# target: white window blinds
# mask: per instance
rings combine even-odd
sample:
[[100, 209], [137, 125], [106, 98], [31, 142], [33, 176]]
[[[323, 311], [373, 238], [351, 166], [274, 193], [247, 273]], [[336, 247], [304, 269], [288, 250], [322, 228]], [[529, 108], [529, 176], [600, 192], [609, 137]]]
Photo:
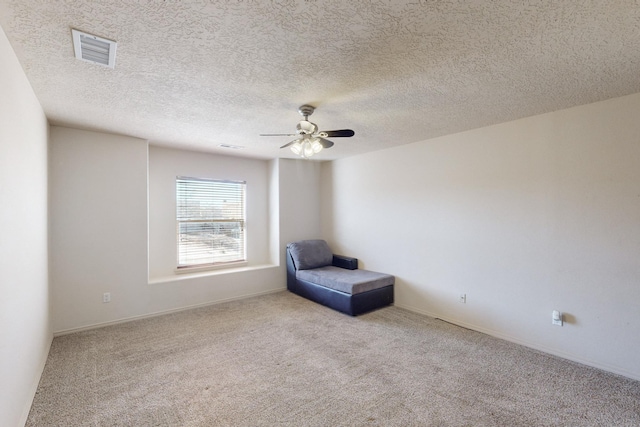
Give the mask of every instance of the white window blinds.
[[245, 261], [246, 257], [245, 252], [245, 200], [246, 182], [212, 180], [184, 177], [177, 177], [176, 181], [178, 260], [178, 268], [182, 268]]

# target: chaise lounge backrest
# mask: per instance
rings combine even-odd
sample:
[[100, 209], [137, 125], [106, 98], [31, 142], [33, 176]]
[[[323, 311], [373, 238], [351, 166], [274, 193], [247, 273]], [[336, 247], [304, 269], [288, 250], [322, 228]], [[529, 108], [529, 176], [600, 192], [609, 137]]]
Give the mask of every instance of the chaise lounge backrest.
[[307, 270], [332, 265], [333, 259], [333, 254], [326, 241], [317, 239], [315, 240], [304, 240], [288, 244], [289, 251], [293, 260], [296, 270]]

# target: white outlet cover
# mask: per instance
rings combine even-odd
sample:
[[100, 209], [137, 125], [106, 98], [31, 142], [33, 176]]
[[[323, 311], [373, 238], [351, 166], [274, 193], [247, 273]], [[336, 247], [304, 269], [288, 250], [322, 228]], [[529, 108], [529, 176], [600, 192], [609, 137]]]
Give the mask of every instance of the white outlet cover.
[[563, 318], [562, 313], [556, 310], [555, 309], [552, 313], [552, 324], [555, 325], [562, 326], [563, 324]]

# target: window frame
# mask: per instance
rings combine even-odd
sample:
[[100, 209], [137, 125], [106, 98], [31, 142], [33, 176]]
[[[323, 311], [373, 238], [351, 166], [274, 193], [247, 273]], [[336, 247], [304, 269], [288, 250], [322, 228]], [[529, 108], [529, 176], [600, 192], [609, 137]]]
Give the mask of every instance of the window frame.
[[[247, 263], [246, 189], [247, 185], [246, 181], [180, 176], [176, 176], [175, 185], [175, 197], [176, 207], [175, 211], [176, 229], [176, 272], [180, 273], [223, 268], [233, 268]], [[206, 262], [181, 262], [181, 246], [185, 248], [181, 241], [181, 225], [186, 224], [218, 224], [240, 223], [240, 239], [237, 243], [240, 247], [238, 259], [228, 260], [215, 260], [215, 254], [211, 255], [211, 260]], [[228, 194], [239, 198], [240, 208], [240, 217], [234, 216], [230, 218], [207, 216], [200, 218], [190, 218], [186, 219], [189, 215], [184, 212], [181, 217], [181, 209], [186, 210], [189, 201], [184, 199], [185, 191], [180, 189], [181, 183], [190, 183], [194, 186], [211, 183], [211, 187], [228, 184], [236, 186], [240, 185], [240, 189], [236, 194], [232, 191]], [[217, 204], [224, 203], [223, 196], [217, 195], [213, 188], [204, 189], [205, 196], [213, 196], [208, 201], [213, 208]], [[212, 231], [204, 229], [203, 234], [208, 231], [210, 235]], [[230, 210], [237, 213], [237, 207]], [[223, 210], [223, 206], [218, 206], [218, 210]], [[230, 239], [228, 235], [222, 234], [225, 238]], [[210, 244], [214, 245], [213, 239]], [[198, 199], [198, 203], [203, 201]]]

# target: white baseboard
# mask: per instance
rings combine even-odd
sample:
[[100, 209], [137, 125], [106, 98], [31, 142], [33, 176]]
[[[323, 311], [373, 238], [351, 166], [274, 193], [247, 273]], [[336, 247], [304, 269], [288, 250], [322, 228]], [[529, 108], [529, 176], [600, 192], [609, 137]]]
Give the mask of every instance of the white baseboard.
[[536, 343], [530, 342], [489, 329], [448, 317], [433, 313], [407, 305], [395, 303], [394, 305], [400, 308], [413, 312], [431, 317], [440, 319], [449, 323], [482, 333], [546, 353], [555, 356], [585, 365], [629, 378], [635, 380], [640, 380], [640, 374], [631, 372], [625, 369], [591, 360], [585, 359], [577, 355], [568, 353], [540, 345]]
[[239, 300], [254, 297], [285, 291], [287, 287], [282, 287], [275, 289], [223, 299], [171, 309], [140, 315], [123, 318], [117, 320], [92, 324], [85, 326], [57, 331], [54, 332], [54, 337], [95, 329], [142, 319], [150, 318], [183, 311]]

